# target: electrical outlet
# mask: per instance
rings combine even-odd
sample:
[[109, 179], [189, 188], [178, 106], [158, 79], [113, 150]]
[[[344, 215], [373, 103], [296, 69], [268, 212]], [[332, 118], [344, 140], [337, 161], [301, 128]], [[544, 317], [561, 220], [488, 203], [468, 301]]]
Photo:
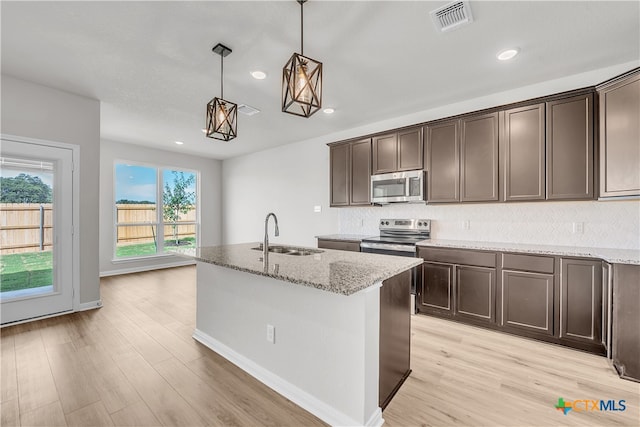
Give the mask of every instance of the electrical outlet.
[[271, 343], [275, 343], [275, 327], [272, 325], [267, 324], [267, 341]]
[[584, 223], [582, 222], [574, 222], [573, 225], [573, 233], [576, 234], [580, 234], [584, 233]]
[[364, 225], [364, 221], [363, 219], [359, 219], [359, 226], [361, 229]]
[[322, 209], [321, 206], [322, 205], [318, 205], [314, 206], [314, 212], [316, 213], [320, 213]]
[[468, 220], [464, 220], [461, 225], [463, 230], [469, 230], [470, 228], [470, 221]]

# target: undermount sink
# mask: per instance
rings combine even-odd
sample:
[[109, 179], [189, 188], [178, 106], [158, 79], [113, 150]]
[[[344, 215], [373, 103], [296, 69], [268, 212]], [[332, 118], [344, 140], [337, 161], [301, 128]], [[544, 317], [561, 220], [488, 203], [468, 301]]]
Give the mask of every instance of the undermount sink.
[[[325, 251], [314, 249], [304, 248], [288, 246], [274, 245], [269, 245], [268, 250], [270, 252], [296, 256], [306, 256], [321, 253]], [[263, 251], [263, 244], [261, 244], [257, 247], [251, 248], [252, 250], [256, 250]]]

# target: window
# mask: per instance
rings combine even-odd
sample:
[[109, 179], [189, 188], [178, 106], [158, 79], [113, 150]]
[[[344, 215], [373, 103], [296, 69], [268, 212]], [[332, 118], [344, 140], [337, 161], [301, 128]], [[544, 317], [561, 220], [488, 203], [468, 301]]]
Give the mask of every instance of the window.
[[153, 256], [184, 248], [192, 248], [196, 246], [199, 226], [198, 209], [197, 172], [172, 168], [163, 168], [145, 165], [116, 162], [114, 171], [115, 179], [115, 259]]

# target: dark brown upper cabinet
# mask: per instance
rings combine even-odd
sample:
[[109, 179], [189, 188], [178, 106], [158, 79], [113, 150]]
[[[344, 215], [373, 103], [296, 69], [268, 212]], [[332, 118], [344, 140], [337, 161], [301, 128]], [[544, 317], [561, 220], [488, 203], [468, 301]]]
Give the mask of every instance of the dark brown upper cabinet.
[[368, 139], [350, 143], [351, 155], [351, 171], [350, 202], [351, 205], [370, 205], [371, 167], [371, 140]]
[[338, 144], [330, 146], [330, 186], [331, 190], [330, 199], [330, 206], [336, 207], [366, 205], [370, 205], [371, 150], [371, 139], [364, 139], [362, 140]]
[[489, 113], [443, 122], [425, 127], [425, 136], [427, 143], [425, 153], [426, 168], [428, 172], [427, 189], [428, 203], [436, 203], [494, 201], [498, 201], [499, 139], [499, 130], [498, 113]]
[[349, 190], [350, 186], [350, 144], [338, 144], [330, 147], [330, 206], [336, 207], [341, 206], [348, 206], [350, 202]]
[[593, 186], [594, 155], [593, 150], [593, 93], [574, 97], [552, 101], [546, 103], [546, 199], [589, 199], [594, 197]]
[[541, 103], [507, 110], [502, 112], [503, 138], [503, 172], [504, 201], [541, 200], [545, 199], [545, 104]]
[[398, 171], [403, 171], [419, 169], [423, 169], [423, 136], [422, 127], [418, 127], [398, 132]]
[[396, 132], [373, 137], [373, 174], [377, 174], [418, 169], [423, 169], [423, 139], [421, 126]]
[[373, 137], [373, 167], [372, 173], [376, 174], [393, 172], [397, 171], [397, 162], [398, 140], [396, 133], [392, 133]]
[[488, 201], [497, 201], [499, 196], [498, 191], [498, 181], [499, 159], [498, 155], [499, 139], [498, 112], [460, 119], [461, 132], [460, 153], [460, 201], [465, 202]]
[[459, 193], [460, 164], [459, 157], [460, 149], [459, 120], [455, 119], [437, 124], [425, 126], [426, 149], [425, 151], [426, 163], [425, 167], [428, 172], [427, 187], [427, 203], [450, 202], [456, 202], [460, 200]]
[[631, 196], [640, 196], [640, 68], [631, 72], [598, 87], [599, 98], [600, 162], [600, 197]]
[[[462, 115], [371, 136], [371, 174], [377, 174], [420, 169], [427, 171], [427, 203], [557, 200], [593, 200], [598, 193], [599, 198], [640, 196], [640, 72], [639, 68], [597, 86], [597, 96], [592, 87]], [[354, 204], [366, 204], [363, 197], [352, 198], [352, 187], [363, 189], [364, 183], [351, 183], [352, 177], [336, 170], [336, 186], [332, 186], [332, 206], [346, 206]], [[343, 151], [334, 153], [338, 157], [348, 155]], [[344, 158], [337, 158], [335, 163], [346, 162]], [[594, 149], [599, 134], [599, 150]]]

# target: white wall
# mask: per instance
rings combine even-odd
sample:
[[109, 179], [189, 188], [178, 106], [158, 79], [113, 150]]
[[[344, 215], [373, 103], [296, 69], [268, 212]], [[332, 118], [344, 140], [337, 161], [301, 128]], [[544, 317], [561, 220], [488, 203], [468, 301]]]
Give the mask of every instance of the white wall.
[[[310, 246], [315, 246], [315, 235], [333, 233], [337, 231], [338, 213], [335, 209], [328, 209], [329, 193], [329, 151], [323, 141], [291, 144], [260, 152], [223, 161], [223, 239], [225, 243], [254, 242], [262, 241], [264, 234], [264, 219], [269, 212], [273, 212], [278, 216], [280, 237], [274, 237], [272, 219], [269, 228], [270, 241]], [[315, 213], [313, 208], [321, 205], [322, 213]]]
[[[289, 283], [269, 277], [251, 274], [199, 261], [197, 268], [197, 283], [196, 338], [267, 385], [329, 424], [363, 426], [380, 414], [378, 402], [380, 292], [375, 287], [347, 296]], [[275, 340], [272, 344], [265, 339], [267, 323], [275, 327]]]
[[221, 243], [221, 162], [217, 160], [155, 149], [106, 140], [101, 140], [100, 155], [101, 170], [100, 177], [100, 233], [99, 237], [100, 251], [100, 272], [102, 276], [182, 264], [186, 261], [182, 258], [174, 255], [156, 258], [149, 258], [142, 260], [113, 260], [114, 225], [115, 221], [113, 205], [114, 201], [114, 164], [116, 160], [126, 160], [162, 166], [182, 168], [200, 171], [200, 220], [201, 224], [199, 245], [204, 246], [217, 245]]
[[98, 100], [91, 99], [29, 82], [5, 75], [1, 75], [1, 131], [5, 134], [61, 142], [80, 146], [80, 201], [79, 235], [80, 255], [80, 304], [89, 303], [100, 300], [98, 266], [98, 228], [99, 218], [98, 197], [100, 166], [100, 104]]
[[[640, 201], [595, 202], [560, 202], [431, 206], [406, 205], [377, 208], [328, 208], [329, 194], [329, 150], [326, 143], [511, 103], [597, 84], [638, 66], [638, 62], [631, 62], [474, 99], [327, 135], [322, 137], [223, 161], [223, 243], [235, 243], [261, 240], [264, 234], [263, 224], [265, 215], [273, 210], [279, 217], [281, 237], [274, 240], [294, 244], [315, 246], [314, 235], [338, 233], [377, 234], [377, 220], [381, 217], [408, 217], [421, 216], [434, 219], [434, 237], [501, 242], [544, 243], [603, 247], [640, 248]], [[584, 234], [572, 234], [573, 221], [584, 222]], [[470, 230], [460, 230], [459, 221], [470, 221]], [[313, 213], [313, 205], [322, 205], [322, 213]]]

